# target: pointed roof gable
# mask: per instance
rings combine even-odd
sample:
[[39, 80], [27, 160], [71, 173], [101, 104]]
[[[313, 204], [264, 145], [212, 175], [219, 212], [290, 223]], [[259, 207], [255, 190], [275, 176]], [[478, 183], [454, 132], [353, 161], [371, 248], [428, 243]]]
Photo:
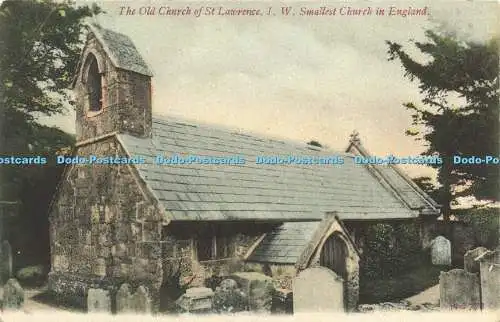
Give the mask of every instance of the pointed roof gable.
[[140, 74], [153, 77], [153, 74], [150, 69], [129, 37], [123, 34], [107, 29], [101, 27], [95, 24], [88, 24], [89, 31], [93, 33], [109, 57], [116, 68], [127, 70]]
[[[153, 73], [129, 37], [123, 34], [115, 32], [111, 30], [103, 28], [96, 24], [85, 23], [85, 26], [90, 34], [94, 35], [97, 40], [111, 61], [114, 67], [119, 69], [126, 70], [147, 76], [152, 77]], [[78, 72], [84, 62], [83, 62], [85, 50], [84, 50], [77, 65], [70, 88], [74, 88], [79, 74]]]
[[[398, 167], [394, 164], [384, 165], [372, 165], [368, 168], [385, 181], [402, 200], [407, 204], [410, 209], [419, 209], [421, 214], [439, 215], [440, 211], [440, 205], [438, 204], [426, 193], [408, 176]], [[358, 131], [354, 131], [350, 138], [348, 146], [345, 151], [356, 155], [360, 155], [364, 157], [371, 157], [372, 155], [365, 149], [360, 140]]]

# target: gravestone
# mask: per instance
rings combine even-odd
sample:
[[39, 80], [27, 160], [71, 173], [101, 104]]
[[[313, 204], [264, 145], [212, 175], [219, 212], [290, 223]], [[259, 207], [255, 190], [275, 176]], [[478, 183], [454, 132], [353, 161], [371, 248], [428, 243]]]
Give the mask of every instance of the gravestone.
[[129, 284], [125, 283], [121, 285], [121, 286], [116, 294], [116, 309], [117, 313], [128, 313], [133, 312], [130, 302], [131, 295], [130, 288]]
[[8, 279], [12, 277], [12, 250], [10, 245], [8, 241], [4, 240], [1, 244], [0, 253], [0, 283], [3, 285]]
[[484, 310], [491, 311], [500, 310], [500, 251], [498, 250], [493, 252], [489, 252], [484, 256], [480, 260], [480, 268], [481, 290], [481, 295], [483, 307]]
[[478, 274], [474, 273], [469, 273], [462, 269], [454, 269], [447, 272], [441, 272], [440, 277], [440, 308], [450, 310], [459, 309], [472, 310], [476, 310], [480, 308], [480, 280]]
[[136, 313], [151, 313], [152, 309], [152, 301], [147, 290], [144, 286], [140, 285], [137, 289], [135, 293], [131, 296], [131, 306]]
[[432, 264], [434, 265], [451, 266], [451, 244], [449, 240], [442, 236], [437, 236], [431, 243], [431, 256]]
[[92, 288], [88, 290], [87, 301], [87, 311], [90, 313], [111, 313], [111, 300], [109, 291], [101, 289], [94, 289]]
[[116, 294], [116, 309], [117, 313], [152, 313], [152, 300], [147, 290], [144, 286], [139, 286], [134, 294], [131, 293], [129, 284], [125, 283], [126, 284], [122, 284], [120, 288]]
[[479, 262], [475, 259], [479, 256], [482, 255], [487, 252], [488, 252], [488, 249], [484, 247], [477, 247], [477, 248], [467, 251], [464, 256], [464, 267], [465, 271], [472, 273], [477, 273], [480, 271], [480, 267]]
[[270, 313], [272, 306], [272, 300], [274, 292], [274, 287], [272, 278], [263, 274], [255, 272], [238, 272], [229, 277], [234, 280], [240, 287], [243, 292], [247, 297], [249, 310], [254, 312], [265, 313]]
[[3, 310], [17, 310], [21, 309], [24, 303], [24, 291], [17, 280], [12, 278], [7, 281], [4, 287], [3, 292]]
[[343, 280], [332, 271], [324, 267], [313, 267], [302, 271], [295, 279], [293, 285], [293, 309], [294, 313], [329, 312], [344, 312], [344, 291]]

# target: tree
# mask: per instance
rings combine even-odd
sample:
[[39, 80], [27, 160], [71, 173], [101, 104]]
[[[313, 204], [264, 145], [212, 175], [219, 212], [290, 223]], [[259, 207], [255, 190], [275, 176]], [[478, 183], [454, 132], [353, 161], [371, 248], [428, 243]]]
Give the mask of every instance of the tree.
[[440, 30], [426, 30], [427, 42], [413, 42], [416, 47], [430, 58], [426, 63], [420, 63], [410, 57], [400, 44], [387, 41], [389, 60], [399, 60], [405, 72], [404, 76], [413, 81], [417, 80], [422, 98], [420, 106], [410, 102], [402, 105], [412, 112], [413, 128], [405, 133], [425, 142], [427, 149], [421, 155], [439, 155], [443, 160], [443, 165], [433, 165], [438, 171], [438, 181], [441, 185], [441, 198], [444, 220], [449, 220], [452, 202], [459, 196], [471, 195], [480, 200], [498, 201], [499, 185], [500, 179], [497, 165], [462, 165], [453, 163], [453, 156], [499, 156], [499, 91], [498, 38], [485, 43], [479, 43], [461, 40], [456, 34]]
[[[38, 155], [52, 158], [59, 149], [74, 145], [74, 137], [58, 129], [45, 126], [38, 122], [38, 117], [42, 115], [51, 116], [63, 112], [70, 107], [68, 89], [77, 66], [79, 56], [83, 43], [82, 33], [84, 26], [84, 19], [100, 13], [100, 7], [78, 7], [71, 1], [28, 0], [24, 1], [5, 1], [0, 4], [0, 155], [7, 156]], [[41, 245], [48, 246], [48, 232], [46, 211], [63, 167], [50, 163], [45, 166], [4, 166], [0, 167], [0, 200], [21, 200], [21, 215], [16, 222], [18, 227], [11, 236], [15, 236], [19, 244], [25, 244], [30, 242], [19, 240], [25, 237], [31, 240], [31, 245], [36, 246]]]
[[437, 202], [441, 204], [441, 196], [440, 198], [441, 189], [437, 188], [432, 181], [433, 180], [429, 177], [417, 177], [412, 179], [421, 189]]
[[309, 145], [319, 147], [323, 147], [323, 145], [322, 144], [315, 140], [312, 140], [306, 143]]

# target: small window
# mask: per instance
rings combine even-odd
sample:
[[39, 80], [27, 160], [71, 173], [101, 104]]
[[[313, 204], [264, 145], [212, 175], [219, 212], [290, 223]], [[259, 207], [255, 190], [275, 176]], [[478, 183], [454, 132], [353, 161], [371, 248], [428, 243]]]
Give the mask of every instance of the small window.
[[198, 261], [204, 261], [222, 259], [230, 258], [234, 255], [233, 248], [230, 237], [222, 236], [213, 236], [209, 237], [199, 237], [197, 241], [197, 249]]
[[99, 71], [97, 61], [93, 55], [89, 55], [89, 59], [90, 61], [88, 66], [87, 83], [87, 88], [89, 103], [89, 111], [96, 112], [101, 110], [103, 105], [102, 98], [103, 98], [102, 91], [102, 77]]

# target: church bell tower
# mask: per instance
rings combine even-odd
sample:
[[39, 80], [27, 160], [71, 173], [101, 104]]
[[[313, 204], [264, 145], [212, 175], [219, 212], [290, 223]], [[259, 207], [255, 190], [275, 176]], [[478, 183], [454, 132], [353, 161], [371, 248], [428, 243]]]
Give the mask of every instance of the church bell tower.
[[76, 76], [73, 82], [73, 88], [76, 98], [76, 129], [77, 143], [115, 133], [122, 133], [140, 137], [150, 137], [152, 124], [151, 79], [152, 73], [129, 37], [101, 27], [97, 25], [89, 25], [87, 40], [80, 59]]

